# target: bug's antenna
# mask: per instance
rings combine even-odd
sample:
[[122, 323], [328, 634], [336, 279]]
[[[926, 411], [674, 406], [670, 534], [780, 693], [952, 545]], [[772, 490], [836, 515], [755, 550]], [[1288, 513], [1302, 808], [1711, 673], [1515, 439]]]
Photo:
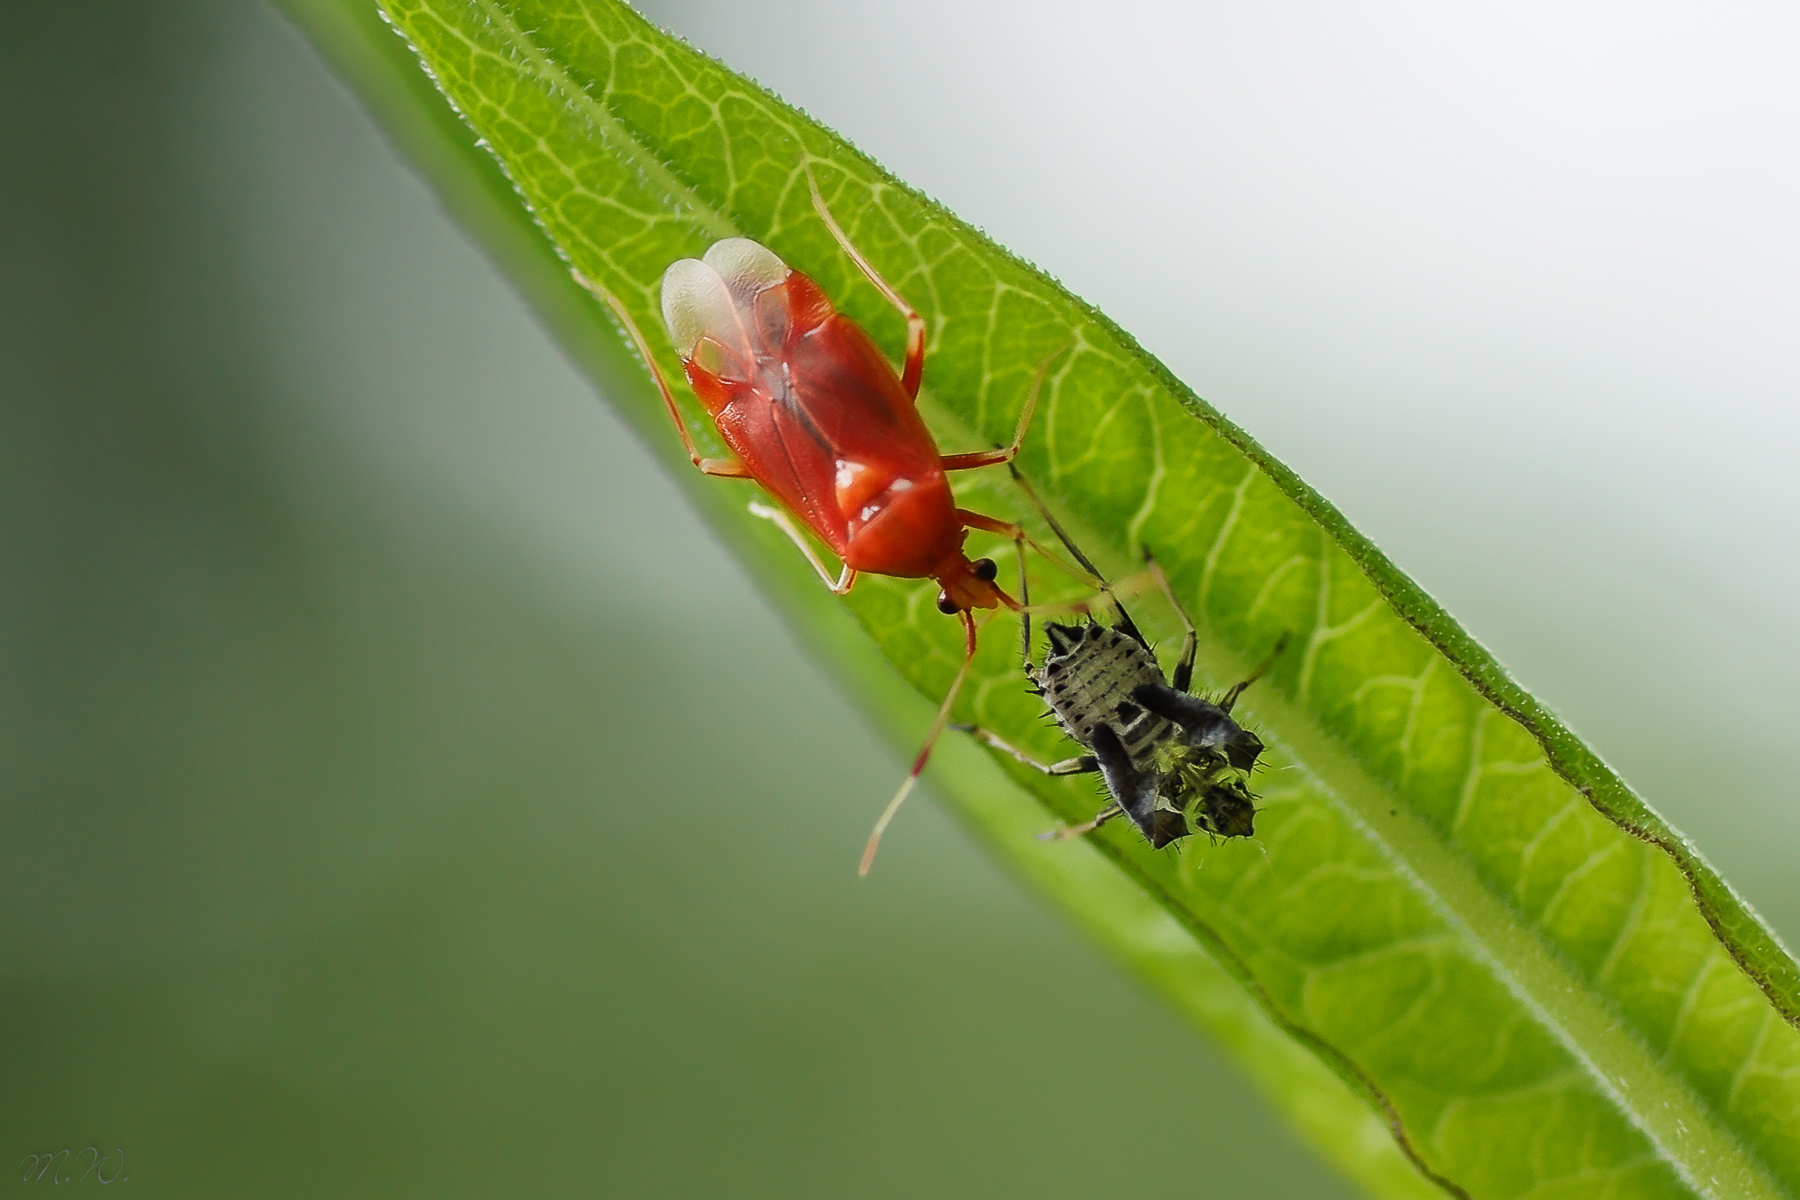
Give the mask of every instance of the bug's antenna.
[[[1016, 465], [1015, 458], [1034, 410], [1039, 392], [1051, 362], [1062, 353], [1066, 346], [1054, 352], [1040, 363], [1028, 393], [1012, 448], [1012, 456], [1005, 460], [1010, 473], [1043, 512], [1043, 507], [1019, 473]], [[1020, 580], [1022, 663], [1028, 673], [1031, 669], [1031, 618], [1028, 594], [1027, 570], [1024, 551], [1025, 539], [1021, 538], [1017, 543], [1019, 556]], [[1098, 579], [1098, 575], [1077, 549], [1075, 555], [1081, 565]]]
[[1028, 574], [1024, 542], [1021, 538], [1016, 544], [1019, 569], [1019, 580], [1021, 631], [1021, 651], [1023, 668], [1029, 677], [1032, 670], [1031, 653], [1031, 610], [1028, 592]]
[[941, 704], [922, 746], [906, 778], [875, 824], [858, 867], [858, 877], [866, 877], [871, 868], [883, 834], [923, 772], [935, 743], [945, 727], [956, 698], [967, 677], [976, 651], [978, 626], [968, 610], [960, 612], [965, 627], [966, 647], [963, 661]]
[[1077, 562], [1088, 572], [1092, 579], [1104, 585], [1105, 576], [1073, 541], [1062, 526], [1042, 500], [1035, 488], [1010, 460], [1007, 465], [1014, 481], [1025, 493], [1040, 515]]
[[1089, 574], [1090, 580], [1105, 597], [1108, 603], [1117, 615], [1119, 627], [1140, 644], [1148, 644], [1133, 622], [1114, 589], [1100, 570], [1076, 544], [1042, 499], [1030, 482], [1010, 460], [1007, 465], [1014, 481], [1026, 495], [1041, 517], [1081, 568]]

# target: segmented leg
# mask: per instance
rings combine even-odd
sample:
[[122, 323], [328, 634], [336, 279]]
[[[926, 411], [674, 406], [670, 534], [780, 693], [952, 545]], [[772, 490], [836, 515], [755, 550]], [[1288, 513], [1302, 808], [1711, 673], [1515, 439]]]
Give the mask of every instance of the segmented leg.
[[1037, 368], [1017, 424], [1014, 439], [1010, 446], [989, 451], [942, 456], [942, 468], [947, 471], [970, 469], [1013, 462], [1019, 453], [1027, 431], [1032, 421], [1040, 392], [1051, 363], [1074, 344], [1072, 340], [1044, 357]]
[[1042, 763], [1021, 750], [980, 726], [959, 724], [949, 726], [952, 730], [969, 734], [993, 748], [1009, 755], [1021, 763], [1050, 776], [1058, 776], [1092, 773], [1099, 771], [1098, 762], [1092, 755], [1085, 755], [1051, 764]]
[[583, 276], [580, 272], [572, 271], [573, 279], [609, 306], [625, 328], [654, 379], [667, 409], [692, 463], [705, 474], [725, 478], [753, 478], [744, 466], [732, 459], [706, 459], [700, 455], [682, 418], [671, 390], [638, 327], [619, 299], [607, 289]]
[[1124, 814], [1124, 810], [1116, 803], [1104, 809], [1093, 819], [1080, 825], [1062, 828], [1037, 835], [1039, 841], [1065, 840], [1087, 834], [1109, 821]]
[[784, 510], [753, 501], [747, 506], [752, 514], [770, 521], [780, 527], [801, 551], [826, 585], [834, 594], [843, 595], [850, 591], [859, 573], [845, 565], [838, 578], [834, 580], [810, 543]]
[[965, 656], [905, 780], [874, 826], [858, 868], [858, 876], [866, 876], [870, 870], [884, 832], [923, 772], [935, 743], [947, 724], [949, 715], [969, 672], [977, 647], [977, 625], [972, 615], [966, 610], [959, 613], [965, 627]]
[[[1182, 647], [1171, 681], [1176, 691], [1189, 692], [1197, 649], [1197, 631], [1181, 602], [1177, 598], [1170, 582], [1147, 545], [1142, 551], [1146, 567], [1161, 589], [1171, 607], [1180, 618], [1184, 627], [1184, 637]], [[1239, 691], [1255, 679], [1240, 684]], [[1224, 706], [1228, 712], [1230, 706], [1228, 702]]]
[[909, 397], [916, 399], [921, 383], [926, 350], [926, 325], [921, 315], [891, 287], [862, 254], [835, 220], [823, 198], [809, 163], [804, 163], [814, 208], [840, 246], [866, 277], [903, 315], [907, 324], [907, 339], [901, 379], [903, 388]]
[[1279, 639], [1268, 657], [1244, 680], [1235, 685], [1225, 693], [1218, 703], [1218, 707], [1229, 713], [1237, 700], [1245, 690], [1255, 682], [1269, 669], [1282, 653], [1288, 641], [1288, 635], [1284, 633]]

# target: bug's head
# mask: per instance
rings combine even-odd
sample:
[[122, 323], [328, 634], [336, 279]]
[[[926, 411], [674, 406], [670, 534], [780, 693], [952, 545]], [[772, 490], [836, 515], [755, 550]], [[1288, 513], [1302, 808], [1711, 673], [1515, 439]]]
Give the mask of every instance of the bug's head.
[[1094, 624], [1074, 625], [1050, 622], [1043, 627], [1049, 644], [1049, 657], [1054, 658], [1068, 657], [1087, 639], [1099, 639], [1102, 635], [1100, 627]]
[[941, 586], [937, 604], [940, 611], [950, 615], [974, 609], [1017, 608], [1018, 604], [995, 584], [998, 572], [997, 564], [990, 558], [970, 560], [960, 553], [934, 576]]

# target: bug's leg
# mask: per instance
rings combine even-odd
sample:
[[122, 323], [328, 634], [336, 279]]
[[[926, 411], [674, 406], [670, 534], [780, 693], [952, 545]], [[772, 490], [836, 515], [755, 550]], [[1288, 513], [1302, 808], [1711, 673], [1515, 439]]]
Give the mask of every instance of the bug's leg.
[[1164, 682], [1140, 684], [1132, 690], [1131, 699], [1152, 713], [1179, 726], [1188, 746], [1194, 749], [1222, 755], [1231, 766], [1242, 771], [1251, 771], [1265, 747], [1261, 739], [1235, 722], [1224, 707], [1197, 696], [1177, 691]]
[[1274, 648], [1269, 655], [1247, 678], [1230, 688], [1219, 701], [1218, 706], [1228, 714], [1237, 700], [1245, 690], [1255, 682], [1270, 668], [1286, 647], [1288, 636], [1284, 633], [1278, 640]]
[[610, 307], [625, 328], [654, 379], [677, 431], [694, 466], [707, 475], [728, 478], [751, 478], [750, 472], [741, 464], [731, 459], [706, 459], [700, 455], [682, 418], [671, 390], [639, 329], [622, 303], [613, 293], [577, 272], [571, 271], [575, 280]]
[[874, 826], [858, 868], [859, 877], [868, 875], [877, 851], [881, 837], [924, 770], [936, 741], [947, 724], [949, 715], [969, 672], [977, 648], [977, 626], [972, 615], [965, 609], [958, 614], [963, 620], [965, 631], [965, 655], [905, 780]]
[[[1158, 584], [1169, 604], [1181, 619], [1184, 627], [1184, 637], [1181, 651], [1171, 681], [1172, 686], [1179, 692], [1189, 692], [1197, 649], [1197, 631], [1184, 607], [1176, 596], [1169, 580], [1147, 545], [1143, 551], [1146, 568]], [[1255, 674], [1239, 690], [1255, 679]], [[1229, 712], [1229, 702], [1221, 706]], [[1256, 673], [1266, 670], [1267, 664]]]
[[1148, 835], [1148, 824], [1157, 800], [1155, 775], [1139, 771], [1130, 758], [1116, 732], [1108, 725], [1102, 724], [1095, 727], [1090, 735], [1090, 748], [1099, 765], [1109, 793], [1136, 825]]
[[1191, 732], [1200, 731], [1204, 734], [1227, 728], [1233, 724], [1222, 708], [1202, 698], [1178, 691], [1166, 683], [1157, 682], [1137, 685], [1131, 693], [1132, 700], [1156, 715], [1181, 726]]
[[1047, 775], [1054, 776], [1094, 773], [1100, 769], [1097, 760], [1090, 755], [1086, 755], [1061, 761], [1053, 764], [1045, 764], [1031, 757], [1023, 751], [981, 727], [972, 725], [951, 725], [951, 729], [969, 734], [991, 747], [1009, 755], [1021, 763]]
[[850, 592], [858, 573], [846, 564], [835, 581], [808, 541], [803, 535], [786, 512], [753, 500], [748, 507], [751, 514], [770, 521], [780, 527], [798, 547], [826, 585], [834, 594], [842, 595]]
[[1078, 826], [1061, 828], [1038, 835], [1039, 841], [1064, 840], [1080, 836], [1093, 831], [1112, 819], [1124, 814], [1124, 810], [1116, 803], [1105, 808], [1091, 820]]
[[1012, 462], [1017, 457], [1034, 414], [1041, 388], [1052, 362], [1074, 344], [1072, 340], [1053, 351], [1040, 362], [1028, 392], [1015, 432], [1015, 438], [1010, 446], [987, 451], [942, 456], [942, 466], [945, 471], [970, 469]]
[[901, 380], [904, 389], [909, 397], [916, 399], [921, 383], [926, 350], [926, 325], [922, 316], [889, 285], [857, 248], [836, 221], [826, 204], [811, 170], [810, 163], [804, 163], [814, 208], [840, 246], [873, 285], [901, 312], [907, 323], [907, 338]]

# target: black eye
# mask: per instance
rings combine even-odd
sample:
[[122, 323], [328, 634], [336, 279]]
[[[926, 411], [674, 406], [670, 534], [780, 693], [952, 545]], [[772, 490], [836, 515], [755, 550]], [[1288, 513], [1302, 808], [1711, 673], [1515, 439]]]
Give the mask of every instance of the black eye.
[[959, 611], [957, 605], [952, 601], [946, 592], [940, 591], [937, 601], [937, 606], [941, 612], [947, 615], [956, 615]]
[[972, 564], [975, 577], [986, 582], [992, 582], [997, 576], [997, 566], [992, 559], [982, 558]]

